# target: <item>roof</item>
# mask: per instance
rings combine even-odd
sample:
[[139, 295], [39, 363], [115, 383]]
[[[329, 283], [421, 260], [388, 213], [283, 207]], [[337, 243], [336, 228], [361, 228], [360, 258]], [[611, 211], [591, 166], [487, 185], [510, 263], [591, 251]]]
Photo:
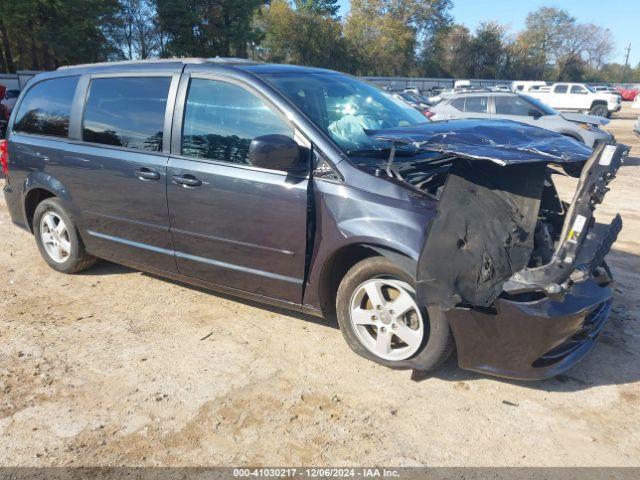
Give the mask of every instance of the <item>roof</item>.
[[330, 73], [330, 70], [312, 67], [281, 64], [265, 64], [241, 58], [214, 57], [216, 58], [180, 58], [133, 60], [107, 62], [59, 67], [57, 72], [63, 73], [75, 71], [87, 71], [104, 70], [117, 71], [124, 70], [131, 71], [142, 70], [140, 71], [175, 69], [187, 66], [194, 70], [206, 69], [213, 66], [236, 68], [258, 74], [303, 73]]
[[464, 96], [515, 96], [519, 95], [518, 93], [509, 91], [500, 90], [478, 89], [476, 90], [472, 90], [452, 92], [443, 95], [443, 97], [450, 98], [456, 98]]

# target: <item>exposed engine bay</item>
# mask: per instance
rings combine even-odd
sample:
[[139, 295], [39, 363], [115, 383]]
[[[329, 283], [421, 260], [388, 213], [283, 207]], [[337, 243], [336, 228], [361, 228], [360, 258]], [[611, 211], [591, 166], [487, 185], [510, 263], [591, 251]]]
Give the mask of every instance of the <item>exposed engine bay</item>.
[[[417, 294], [423, 305], [447, 310], [456, 307], [490, 307], [500, 295], [523, 295], [528, 292], [539, 292], [560, 301], [571, 284], [585, 280], [605, 265], [604, 260], [623, 224], [618, 215], [610, 225], [597, 225], [592, 212], [608, 190], [607, 185], [614, 177], [628, 151], [625, 145], [601, 145], [585, 160], [573, 201], [569, 204], [561, 202], [552, 180], [552, 174], [562, 172], [563, 163], [576, 161], [568, 155], [557, 155], [564, 145], [551, 142], [555, 152], [494, 144], [498, 159], [490, 159], [490, 142], [484, 140], [481, 157], [471, 155], [471, 145], [452, 142], [443, 145], [443, 135], [433, 144], [433, 136], [425, 139], [402, 132], [396, 136], [386, 132], [376, 137], [416, 146], [441, 155], [420, 161], [393, 163], [393, 148], [389, 163], [376, 174], [385, 174], [425, 193], [438, 201], [437, 214], [432, 221], [418, 265], [417, 277]], [[517, 160], [509, 160], [506, 153], [515, 150], [521, 157]]]

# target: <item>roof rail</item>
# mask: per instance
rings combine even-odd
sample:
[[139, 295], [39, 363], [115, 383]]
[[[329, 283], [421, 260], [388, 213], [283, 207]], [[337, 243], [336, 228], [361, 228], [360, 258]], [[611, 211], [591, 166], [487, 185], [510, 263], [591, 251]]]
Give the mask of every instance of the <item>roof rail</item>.
[[231, 64], [254, 64], [259, 63], [248, 59], [229, 57], [218, 57], [206, 58], [188, 57], [184, 58], [176, 57], [170, 58], [153, 59], [135, 60], [111, 61], [106, 62], [79, 64], [75, 65], [58, 67], [58, 70], [98, 66], [117, 66], [128, 65], [173, 63], [171, 62], [186, 64], [204, 64], [208, 63], [219, 64]]

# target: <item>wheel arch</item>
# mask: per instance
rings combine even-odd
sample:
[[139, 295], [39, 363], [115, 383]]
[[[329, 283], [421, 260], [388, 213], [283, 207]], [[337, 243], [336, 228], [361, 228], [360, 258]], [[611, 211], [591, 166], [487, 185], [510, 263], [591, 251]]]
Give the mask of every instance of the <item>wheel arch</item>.
[[564, 136], [571, 138], [581, 143], [585, 144], [585, 142], [583, 138], [582, 138], [576, 133], [569, 131], [561, 131], [560, 133]]
[[25, 216], [29, 229], [33, 234], [34, 230], [33, 221], [35, 210], [39, 204], [46, 199], [56, 197], [54, 193], [47, 189], [38, 187], [32, 189], [26, 194], [24, 202]]
[[593, 100], [591, 104], [590, 109], [594, 107], [594, 106], [601, 105], [607, 106], [608, 105], [606, 100], [598, 99], [594, 100]]
[[385, 246], [367, 243], [356, 243], [346, 245], [337, 250], [324, 264], [320, 274], [318, 295], [322, 312], [326, 315], [335, 313], [335, 304], [334, 300], [340, 283], [348, 271], [356, 264], [364, 259], [379, 256], [383, 256], [398, 266], [415, 279], [417, 270], [417, 260], [410, 257], [404, 253]]
[[43, 172], [34, 172], [26, 178], [23, 199], [23, 205], [26, 222], [32, 234], [33, 232], [33, 217], [37, 205], [47, 198], [55, 197], [60, 199], [64, 204], [69, 205], [69, 196], [67, 191], [60, 181], [50, 175]]

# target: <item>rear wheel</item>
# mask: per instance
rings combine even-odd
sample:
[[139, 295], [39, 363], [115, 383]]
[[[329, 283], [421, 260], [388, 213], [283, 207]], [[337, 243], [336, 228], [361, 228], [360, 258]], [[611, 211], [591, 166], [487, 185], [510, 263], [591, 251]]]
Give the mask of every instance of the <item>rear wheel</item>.
[[431, 316], [417, 303], [414, 280], [402, 270], [384, 257], [374, 257], [363, 260], [350, 269], [339, 286], [336, 303], [338, 320], [343, 336], [354, 352], [370, 360], [392, 367], [425, 370], [433, 370], [446, 361], [453, 349], [453, 341], [447, 321], [442, 312], [433, 312]]
[[86, 253], [84, 246], [77, 232], [75, 225], [57, 198], [49, 198], [39, 203], [35, 210], [33, 222], [35, 239], [41, 254], [45, 261], [55, 270], [65, 273], [77, 273], [90, 267], [95, 263], [96, 258]]

